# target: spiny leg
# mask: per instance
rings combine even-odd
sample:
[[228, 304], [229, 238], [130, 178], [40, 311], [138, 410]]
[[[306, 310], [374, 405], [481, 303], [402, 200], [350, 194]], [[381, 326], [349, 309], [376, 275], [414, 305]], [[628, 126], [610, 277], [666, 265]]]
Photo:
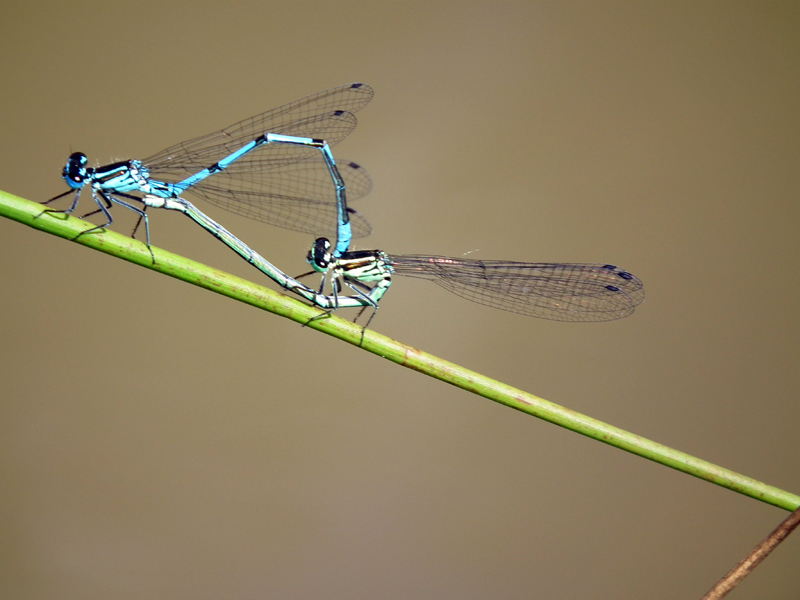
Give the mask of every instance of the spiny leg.
[[[102, 225], [98, 225], [77, 234], [71, 241], [75, 241], [85, 234], [100, 230], [114, 223], [110, 213], [111, 201], [102, 190], [97, 190], [92, 187], [92, 197], [99, 209], [89, 214], [94, 214], [101, 211], [106, 219], [106, 223]], [[101, 197], [107, 207], [98, 199], [98, 195]]]
[[[305, 323], [305, 326], [314, 321], [323, 318], [327, 318], [331, 316], [334, 311], [338, 310], [339, 306], [338, 299], [338, 294], [341, 290], [341, 284], [337, 278], [333, 278], [331, 281], [331, 289], [333, 297], [333, 301], [334, 305], [330, 308], [315, 316]], [[319, 294], [323, 296], [325, 282], [327, 277], [327, 273], [323, 274], [322, 285]], [[312, 272], [308, 274], [314, 273]]]
[[[54, 213], [69, 214], [73, 212], [77, 207], [82, 188], [80, 188], [74, 191], [75, 196], [71, 206], [69, 209], [61, 210], [49, 208], [45, 208], [40, 214], [35, 216], [34, 218], [38, 218], [46, 213]], [[58, 195], [48, 200], [41, 203], [43, 205], [47, 205], [52, 202], [70, 194], [73, 193], [73, 189]]]
[[[139, 223], [143, 218], [145, 222], [146, 238], [146, 245], [151, 256], [152, 264], [156, 264], [155, 257], [150, 244], [150, 238], [149, 221], [145, 211], [121, 199], [119, 195], [136, 201], [142, 201], [138, 197], [123, 193], [108, 194], [102, 190], [97, 189], [95, 196], [93, 188], [93, 197], [99, 208], [83, 217], [102, 212], [107, 221], [105, 224], [94, 227], [80, 233], [72, 240], [77, 240], [80, 236], [106, 227], [113, 224], [113, 219], [109, 210], [114, 203], [133, 211], [139, 215]], [[138, 223], [132, 235], [133, 238], [138, 227]], [[98, 199], [98, 195], [102, 199], [103, 203]]]
[[[140, 210], [138, 207], [122, 201], [117, 198], [115, 201], [119, 204], [137, 213], [139, 217], [135, 226], [130, 236], [135, 239], [135, 236], [143, 220], [145, 224], [146, 244], [150, 249], [150, 236], [149, 219], [146, 213], [147, 205], [145, 204]], [[119, 196], [138, 202], [143, 202], [143, 200], [136, 196], [120, 192], [118, 192], [114, 195]], [[155, 260], [153, 256], [154, 263], [155, 265]]]
[[[93, 196], [96, 202], [100, 207], [81, 216], [80, 218], [83, 219], [101, 212], [105, 212], [100, 204], [97, 200], [96, 196]], [[112, 203], [110, 199], [103, 194], [102, 198], [105, 203], [105, 208], [110, 210], [112, 207]], [[93, 192], [94, 195], [94, 189]]]
[[[378, 285], [371, 287], [361, 282], [353, 280], [354, 281], [347, 281], [348, 286], [360, 297], [368, 303], [364, 305], [353, 320], [354, 324], [367, 308], [372, 307], [373, 311], [367, 322], [362, 328], [361, 344], [363, 342], [364, 332], [369, 326], [376, 314], [379, 307], [378, 303], [371, 298], [368, 294], [371, 293]], [[366, 294], [361, 290], [366, 290], [367, 294]]]
[[[313, 270], [298, 275], [293, 278], [296, 282], [304, 278], [314, 275], [318, 275], [321, 274], [317, 271]], [[323, 295], [326, 278], [326, 274], [322, 274], [322, 278], [320, 287], [318, 290], [314, 290], [316, 294]]]
[[130, 236], [135, 239], [136, 234], [143, 220], [145, 221], [146, 238], [149, 242], [149, 221], [147, 218], [146, 212], [147, 206], [142, 209], [142, 213], [137, 220], [136, 224]]
[[[143, 219], [145, 224], [146, 239], [145, 243], [151, 255], [152, 264], [156, 264], [155, 258], [151, 248], [150, 239], [150, 232], [148, 215], [146, 213], [146, 205], [141, 209], [136, 206], [124, 201], [119, 198], [120, 196], [137, 202], [143, 202], [141, 198], [133, 195], [121, 192], [106, 195], [102, 192], [100, 192], [106, 202], [106, 208], [111, 209], [111, 201], [140, 215], [131, 234], [132, 239], [136, 239], [135, 236]], [[83, 218], [100, 212], [102, 210], [98, 209], [80, 217]]]

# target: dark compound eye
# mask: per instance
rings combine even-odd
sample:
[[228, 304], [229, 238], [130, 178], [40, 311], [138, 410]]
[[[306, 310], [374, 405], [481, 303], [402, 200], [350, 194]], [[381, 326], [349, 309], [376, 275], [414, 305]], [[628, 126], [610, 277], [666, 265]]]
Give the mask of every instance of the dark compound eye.
[[78, 189], [82, 186], [87, 175], [86, 165], [88, 161], [87, 157], [82, 153], [73, 153], [69, 158], [63, 172], [63, 176], [72, 189]]
[[313, 264], [322, 269], [327, 269], [331, 262], [330, 249], [331, 245], [330, 241], [325, 238], [318, 238], [314, 243], [309, 253], [308, 260]]
[[326, 257], [325, 253], [319, 251], [316, 247], [308, 252], [307, 258], [307, 262], [308, 262], [316, 267], [323, 269], [327, 269], [329, 265], [329, 262]]
[[81, 166], [85, 166], [87, 164], [88, 160], [85, 154], [80, 152], [76, 152], [78, 153], [73, 153], [70, 157], [70, 161], [74, 162]]

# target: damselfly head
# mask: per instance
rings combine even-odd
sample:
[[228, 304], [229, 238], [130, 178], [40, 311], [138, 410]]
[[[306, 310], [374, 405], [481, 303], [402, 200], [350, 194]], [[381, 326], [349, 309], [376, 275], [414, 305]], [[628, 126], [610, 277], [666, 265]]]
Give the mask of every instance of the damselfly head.
[[329, 268], [333, 259], [331, 251], [332, 245], [330, 241], [326, 238], [317, 238], [311, 248], [307, 256], [307, 260], [314, 269], [319, 272], [326, 272]]
[[69, 186], [74, 189], [79, 189], [84, 186], [87, 175], [87, 170], [86, 165], [88, 160], [85, 154], [79, 152], [71, 154], [63, 170], [62, 175]]

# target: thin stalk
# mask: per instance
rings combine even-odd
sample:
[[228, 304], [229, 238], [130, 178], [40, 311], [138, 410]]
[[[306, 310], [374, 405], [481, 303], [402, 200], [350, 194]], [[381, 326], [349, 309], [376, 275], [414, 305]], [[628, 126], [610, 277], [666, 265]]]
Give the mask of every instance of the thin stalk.
[[800, 525], [800, 508], [786, 519], [764, 540], [759, 544], [741, 561], [718, 582], [701, 600], [719, 600], [725, 597], [735, 588]]
[[[191, 260], [154, 247], [152, 256], [146, 244], [108, 229], [79, 237], [76, 242], [287, 318], [337, 338], [401, 365], [410, 368], [507, 406], [642, 457], [789, 511], [800, 508], [800, 496], [782, 490], [586, 416], [404, 344], [333, 315], [320, 318], [324, 311], [254, 283]], [[71, 240], [93, 225], [79, 219], [56, 213], [42, 214], [43, 206], [0, 191], [0, 215], [52, 234]]]

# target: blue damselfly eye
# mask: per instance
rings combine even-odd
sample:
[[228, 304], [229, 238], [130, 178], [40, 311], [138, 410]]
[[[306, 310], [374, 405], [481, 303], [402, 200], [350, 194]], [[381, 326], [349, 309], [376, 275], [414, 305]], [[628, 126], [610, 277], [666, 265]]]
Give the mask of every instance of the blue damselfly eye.
[[87, 176], [86, 164], [88, 160], [85, 154], [81, 153], [73, 153], [69, 158], [62, 174], [63, 177], [72, 188], [78, 188], [82, 187]]

